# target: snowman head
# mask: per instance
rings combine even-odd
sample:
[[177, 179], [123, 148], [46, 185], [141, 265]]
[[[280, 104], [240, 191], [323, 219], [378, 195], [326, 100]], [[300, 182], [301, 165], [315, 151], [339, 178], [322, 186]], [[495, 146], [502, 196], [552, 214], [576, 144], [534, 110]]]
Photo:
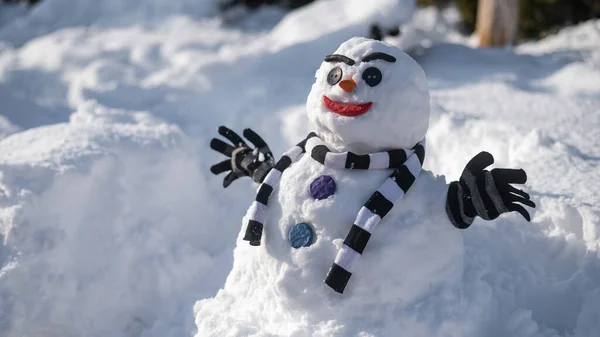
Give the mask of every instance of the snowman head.
[[332, 148], [339, 151], [351, 151], [361, 154], [399, 148], [411, 148], [424, 137], [428, 129], [430, 112], [428, 88], [425, 75], [421, 67], [410, 57], [398, 48], [383, 42], [365, 38], [353, 38], [343, 43], [332, 55], [327, 56], [316, 73], [316, 80], [307, 99], [307, 112], [313, 130]]

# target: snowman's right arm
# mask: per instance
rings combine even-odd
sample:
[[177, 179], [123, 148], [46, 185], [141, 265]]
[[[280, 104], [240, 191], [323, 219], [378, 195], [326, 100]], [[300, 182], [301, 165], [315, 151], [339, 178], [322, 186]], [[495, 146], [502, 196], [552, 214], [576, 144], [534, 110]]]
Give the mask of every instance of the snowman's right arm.
[[212, 139], [210, 145], [212, 149], [229, 157], [229, 158], [212, 166], [210, 171], [214, 174], [219, 174], [225, 172], [230, 171], [225, 177], [223, 181], [223, 187], [226, 188], [235, 180], [244, 176], [250, 176], [256, 183], [261, 183], [269, 172], [275, 166], [275, 162], [271, 151], [265, 141], [257, 134], [252, 130], [248, 128], [243, 131], [243, 136], [255, 146], [251, 149], [241, 137], [231, 130], [224, 126], [219, 126], [218, 133], [228, 139], [234, 145], [230, 145], [216, 138]]

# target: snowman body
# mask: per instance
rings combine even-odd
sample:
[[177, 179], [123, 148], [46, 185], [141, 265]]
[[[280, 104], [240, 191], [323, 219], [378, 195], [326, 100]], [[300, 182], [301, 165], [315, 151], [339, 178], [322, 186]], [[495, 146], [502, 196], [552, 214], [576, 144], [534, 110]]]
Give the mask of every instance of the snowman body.
[[[327, 168], [305, 154], [300, 160], [283, 173], [280, 184], [272, 194], [266, 221], [263, 246], [254, 247], [242, 240], [242, 229], [234, 254], [234, 265], [224, 287], [215, 298], [199, 301], [196, 306], [198, 336], [359, 336], [388, 336], [393, 329], [422, 324], [425, 330], [430, 326], [417, 320], [407, 309], [419, 302], [427, 300], [427, 294], [438, 289], [450, 288], [462, 275], [463, 248], [461, 236], [450, 223], [444, 211], [444, 203], [447, 187], [444, 177], [434, 176], [431, 172], [423, 171], [407, 194], [380, 223], [359, 262], [347, 288], [343, 295], [334, 292], [324, 284], [324, 278], [358, 211], [374, 190], [387, 178], [391, 170], [344, 170]], [[293, 248], [289, 239], [290, 230], [298, 223], [306, 223], [314, 229], [314, 239], [308, 247]], [[311, 195], [310, 188], [313, 182], [323, 176], [329, 177], [336, 183], [335, 193], [320, 200]], [[390, 316], [385, 325], [380, 323]]]

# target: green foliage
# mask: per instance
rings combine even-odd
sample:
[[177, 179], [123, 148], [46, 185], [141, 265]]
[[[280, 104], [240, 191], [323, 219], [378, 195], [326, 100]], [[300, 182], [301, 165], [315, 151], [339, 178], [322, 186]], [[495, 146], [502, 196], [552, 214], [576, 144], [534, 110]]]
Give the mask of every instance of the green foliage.
[[465, 27], [469, 32], [473, 32], [475, 30], [477, 11], [477, 4], [478, 0], [455, 0], [457, 8], [460, 12], [463, 19], [463, 23]]
[[[519, 0], [520, 7], [519, 24], [519, 32], [521, 38], [539, 38], [555, 31], [561, 27], [572, 24], [591, 19], [595, 17], [600, 17], [600, 0]], [[477, 7], [478, 0], [454, 0], [455, 3], [463, 18], [463, 23], [466, 29], [470, 32], [475, 31]], [[429, 5], [435, 5], [439, 6], [439, 0], [418, 0], [419, 4], [424, 6]]]
[[11, 4], [24, 3], [31, 5], [33, 5], [39, 2], [41, 0], [2, 0], [3, 3]]
[[296, 8], [307, 4], [313, 1], [314, 0], [288, 0], [286, 6], [290, 8]]
[[222, 10], [226, 10], [234, 6], [239, 5], [243, 5], [251, 9], [257, 8], [263, 5], [278, 5], [282, 7], [291, 9], [299, 7], [307, 4], [315, 0], [220, 0], [219, 5]]
[[567, 24], [572, 24], [591, 19], [596, 16], [600, 16], [600, 0], [521, 0], [520, 5], [520, 35], [524, 38], [538, 38], [548, 34]]
[[417, 0], [418, 7], [419, 6], [423, 7], [430, 6], [435, 6], [442, 7], [446, 6], [451, 2], [453, 2], [450, 0]]
[[418, 5], [422, 7], [431, 6], [437, 5], [437, 1], [435, 0], [418, 0]]

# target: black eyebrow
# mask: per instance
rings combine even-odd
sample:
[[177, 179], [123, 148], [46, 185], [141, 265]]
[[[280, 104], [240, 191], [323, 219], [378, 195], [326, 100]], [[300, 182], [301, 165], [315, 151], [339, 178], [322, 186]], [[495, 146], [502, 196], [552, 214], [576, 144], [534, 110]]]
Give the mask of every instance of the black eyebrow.
[[392, 63], [396, 62], [396, 58], [393, 56], [385, 53], [379, 52], [375, 52], [365, 56], [362, 60], [362, 62], [368, 62], [374, 60], [381, 60]]
[[355, 61], [343, 55], [335, 54], [331, 54], [333, 55], [327, 55], [324, 60], [327, 62], [342, 62], [352, 66], [356, 63]]

